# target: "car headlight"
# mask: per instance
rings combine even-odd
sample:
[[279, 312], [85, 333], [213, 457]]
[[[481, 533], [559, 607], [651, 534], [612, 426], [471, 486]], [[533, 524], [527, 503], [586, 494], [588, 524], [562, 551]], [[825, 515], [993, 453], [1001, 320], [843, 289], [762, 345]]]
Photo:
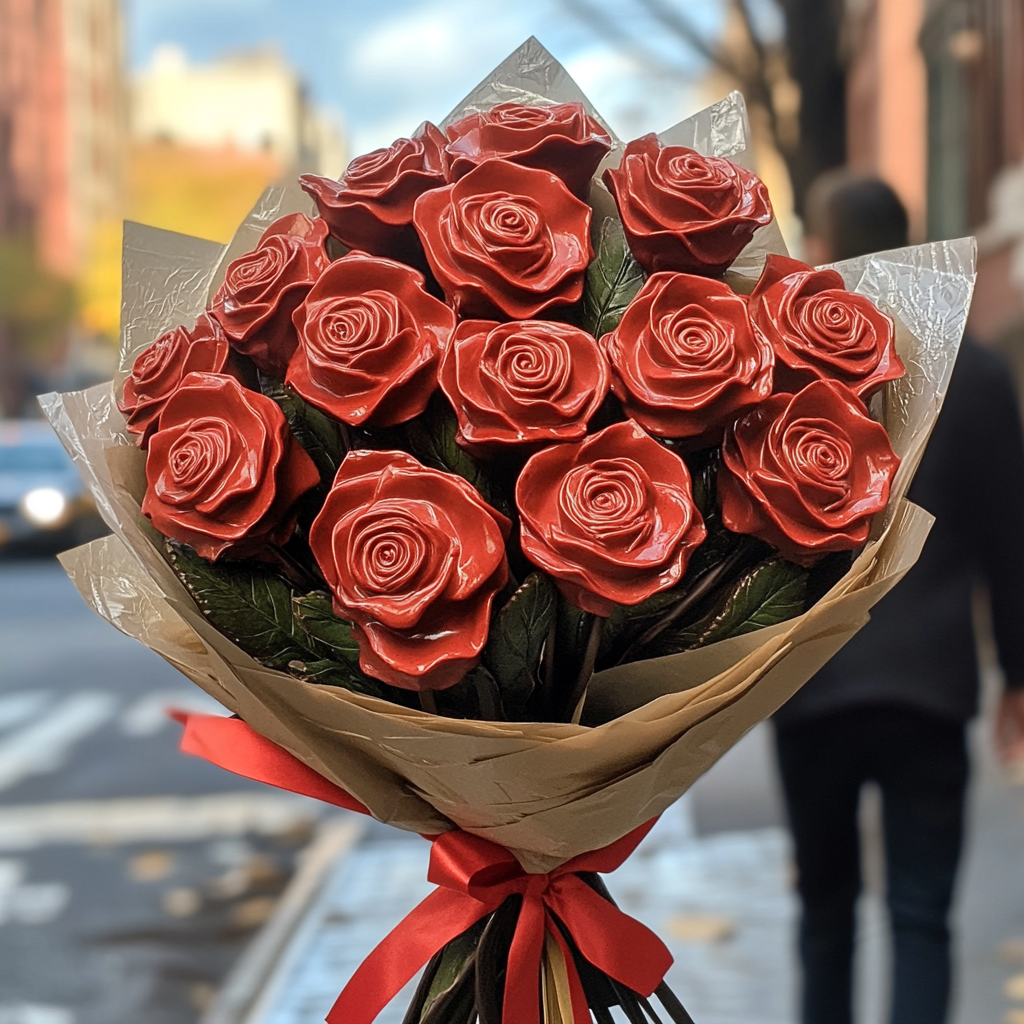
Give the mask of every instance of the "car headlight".
[[61, 491], [53, 487], [39, 487], [29, 491], [22, 497], [20, 505], [23, 515], [36, 527], [51, 528], [61, 525], [68, 510], [68, 499]]

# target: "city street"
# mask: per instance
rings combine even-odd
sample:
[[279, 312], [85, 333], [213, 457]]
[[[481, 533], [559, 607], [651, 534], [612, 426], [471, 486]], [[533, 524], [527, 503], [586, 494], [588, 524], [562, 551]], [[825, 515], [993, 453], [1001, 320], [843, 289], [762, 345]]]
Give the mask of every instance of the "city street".
[[184, 1024], [195, 1019], [248, 939], [265, 920], [292, 871], [295, 852], [308, 842], [317, 809], [309, 801], [275, 792], [177, 752], [178, 727], [165, 716], [167, 706], [212, 710], [218, 706], [158, 657], [102, 622], [87, 608], [55, 560], [0, 561], [0, 919], [0, 1023], [23, 1024]]

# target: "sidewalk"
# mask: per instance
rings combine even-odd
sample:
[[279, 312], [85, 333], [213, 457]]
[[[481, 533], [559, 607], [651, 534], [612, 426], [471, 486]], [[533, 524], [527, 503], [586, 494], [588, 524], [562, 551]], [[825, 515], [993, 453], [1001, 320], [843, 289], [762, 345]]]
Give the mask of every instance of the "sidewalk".
[[[669, 812], [631, 858], [606, 880], [623, 909], [652, 927], [668, 944], [676, 960], [667, 979], [698, 1024], [792, 1024], [795, 1019], [793, 937], [796, 903], [790, 887], [791, 870], [786, 832], [779, 826], [695, 835], [690, 800], [685, 798]], [[216, 1024], [311, 1024], [321, 1021], [340, 989], [370, 949], [432, 888], [425, 879], [429, 847], [424, 841], [373, 825], [350, 853], [334, 863], [246, 1012]], [[960, 951], [960, 990], [953, 1024], [1024, 1024], [1024, 788], [1010, 786], [985, 754], [977, 758], [971, 837], [957, 908]], [[859, 1024], [884, 1024], [886, 947], [879, 873], [869, 849], [866, 870], [872, 891], [861, 906], [862, 938], [858, 963]], [[721, 779], [740, 765], [755, 790], [772, 771], [763, 737], [740, 746], [716, 769]], [[409, 986], [378, 1019], [381, 1024], [399, 1024], [413, 989]], [[1007, 984], [1020, 1001], [1007, 999]], [[720, 785], [709, 775], [706, 789]]]

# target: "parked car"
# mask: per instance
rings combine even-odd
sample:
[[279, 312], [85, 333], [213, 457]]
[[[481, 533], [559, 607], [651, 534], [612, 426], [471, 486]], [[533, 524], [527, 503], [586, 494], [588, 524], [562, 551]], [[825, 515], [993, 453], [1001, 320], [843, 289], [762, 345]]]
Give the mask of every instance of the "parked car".
[[74, 466], [47, 422], [30, 420], [0, 420], [0, 548], [17, 545], [56, 547], [82, 543], [105, 531], [90, 495], [82, 483]]

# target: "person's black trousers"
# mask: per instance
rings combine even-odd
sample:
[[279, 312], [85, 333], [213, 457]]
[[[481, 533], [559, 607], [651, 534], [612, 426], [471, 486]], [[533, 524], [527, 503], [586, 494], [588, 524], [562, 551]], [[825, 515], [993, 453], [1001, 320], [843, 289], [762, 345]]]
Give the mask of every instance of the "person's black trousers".
[[901, 706], [864, 706], [781, 726], [776, 723], [776, 746], [795, 852], [801, 905], [799, 944], [802, 967], [802, 1024], [851, 1024], [855, 907], [861, 884], [857, 807], [863, 782], [876, 781], [882, 792], [887, 900], [893, 938], [894, 968], [891, 1024], [946, 1024], [951, 972], [948, 915], [962, 843], [965, 794], [969, 768], [964, 724]]

